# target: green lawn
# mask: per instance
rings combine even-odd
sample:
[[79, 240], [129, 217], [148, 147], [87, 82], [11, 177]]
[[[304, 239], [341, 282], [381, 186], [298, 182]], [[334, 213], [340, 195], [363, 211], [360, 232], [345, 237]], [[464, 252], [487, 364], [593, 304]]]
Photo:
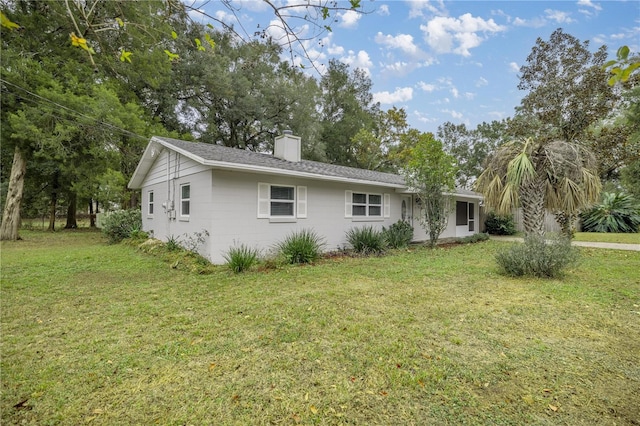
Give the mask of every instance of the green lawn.
[[436, 424], [633, 425], [640, 421], [640, 252], [582, 249], [582, 265], [568, 271], [562, 281], [506, 278], [497, 274], [492, 254], [507, 243], [493, 241], [434, 250], [414, 248], [383, 257], [330, 259], [315, 265], [233, 275], [222, 267], [205, 276], [170, 267], [167, 263], [126, 245], [106, 245], [99, 233], [74, 231], [51, 234], [27, 231], [22, 242], [2, 243], [1, 320], [1, 424], [111, 425], [115, 424], [226, 425], [269, 424]]
[[581, 232], [576, 233], [574, 238], [576, 241], [597, 242], [615, 243], [634, 244], [640, 244], [640, 233], [601, 233]]

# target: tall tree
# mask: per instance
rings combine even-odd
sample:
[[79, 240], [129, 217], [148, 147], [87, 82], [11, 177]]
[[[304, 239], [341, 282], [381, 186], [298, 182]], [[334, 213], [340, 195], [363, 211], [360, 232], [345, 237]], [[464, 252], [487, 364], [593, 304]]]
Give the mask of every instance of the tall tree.
[[372, 104], [373, 97], [371, 91], [372, 84], [370, 78], [360, 69], [350, 70], [349, 65], [331, 59], [326, 73], [322, 78], [320, 84], [322, 92], [322, 108], [321, 112], [322, 122], [321, 140], [326, 148], [326, 158], [330, 163], [356, 167], [357, 162], [351, 141], [361, 129], [372, 129], [374, 122], [374, 112], [379, 107]]
[[[607, 83], [606, 73], [603, 68], [607, 55], [606, 46], [602, 46], [592, 54], [587, 40], [583, 42], [559, 29], [552, 33], [548, 41], [538, 38], [527, 59], [527, 63], [521, 67], [519, 89], [528, 91], [517, 110], [518, 119], [510, 123], [514, 132], [528, 138], [533, 138], [536, 142], [527, 142], [523, 146], [550, 149], [545, 153], [526, 155], [538, 174], [549, 169], [542, 163], [537, 163], [539, 159], [555, 157], [561, 153], [583, 152], [585, 148], [585, 134], [588, 128], [602, 120], [610, 114], [619, 100], [614, 90]], [[547, 207], [555, 206], [556, 219], [565, 233], [570, 236], [580, 208], [585, 206], [579, 201], [576, 209], [561, 204], [547, 203]], [[599, 187], [599, 184], [581, 188], [583, 196], [575, 199], [587, 201], [592, 199], [592, 190]], [[591, 162], [569, 161], [578, 171]], [[569, 146], [581, 144], [570, 149], [554, 150], [561, 145], [550, 141], [561, 141]], [[571, 179], [571, 182], [581, 185], [587, 181]], [[554, 185], [554, 191], [561, 191], [564, 186]], [[574, 199], [573, 194], [566, 194], [566, 199]], [[506, 151], [501, 151], [498, 156], [506, 155]], [[513, 155], [520, 155], [517, 147]], [[581, 154], [579, 158], [587, 158]]]
[[518, 89], [528, 91], [517, 110], [517, 114], [527, 117], [535, 117], [541, 126], [539, 138], [558, 139], [569, 142], [579, 142], [588, 127], [608, 116], [616, 105], [619, 99], [612, 87], [607, 84], [606, 72], [602, 69], [607, 57], [607, 46], [602, 46], [592, 54], [588, 41], [581, 42], [576, 38], [566, 33], [560, 28], [553, 32], [548, 41], [538, 38], [527, 59], [527, 63], [521, 67]]
[[420, 222], [429, 236], [429, 241], [432, 248], [436, 246], [439, 237], [447, 226], [450, 209], [453, 208], [452, 195], [455, 191], [455, 178], [456, 172], [455, 159], [444, 151], [442, 144], [430, 133], [421, 133], [413, 128], [403, 136], [403, 146], [410, 147], [401, 154], [406, 161], [403, 173], [407, 186], [416, 191], [420, 205]]

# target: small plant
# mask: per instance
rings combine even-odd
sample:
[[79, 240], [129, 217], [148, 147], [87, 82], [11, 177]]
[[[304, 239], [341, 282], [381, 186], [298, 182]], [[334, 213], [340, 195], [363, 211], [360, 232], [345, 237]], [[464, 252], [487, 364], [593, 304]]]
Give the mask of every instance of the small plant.
[[387, 229], [383, 227], [383, 231], [388, 247], [396, 249], [407, 247], [413, 239], [413, 227], [406, 221], [400, 220], [393, 224]]
[[379, 254], [384, 252], [387, 246], [387, 244], [384, 232], [375, 229], [371, 226], [366, 226], [359, 228], [352, 228], [348, 230], [346, 234], [347, 240], [355, 252], [362, 254]]
[[517, 232], [514, 220], [513, 215], [499, 215], [494, 212], [489, 212], [485, 220], [485, 226], [487, 234], [498, 235], [513, 235]]
[[227, 263], [227, 266], [235, 273], [240, 273], [249, 269], [259, 261], [259, 253], [257, 249], [251, 248], [243, 244], [237, 246], [231, 247], [223, 256]]
[[634, 203], [634, 199], [630, 195], [619, 193], [603, 193], [602, 198], [602, 202], [591, 209], [581, 214], [582, 224], [582, 230], [585, 232], [602, 232], [625, 233], [633, 233], [638, 232], [640, 224], [640, 207]]
[[166, 246], [167, 250], [171, 252], [176, 252], [182, 250], [183, 250], [183, 248], [178, 238], [172, 235], [169, 235], [167, 239]]
[[206, 238], [211, 234], [205, 229], [201, 230], [203, 231], [195, 232], [192, 234], [184, 234], [184, 238], [181, 241], [183, 247], [187, 250], [194, 253], [198, 253], [198, 248], [206, 242]]
[[102, 227], [102, 231], [107, 237], [110, 243], [116, 243], [120, 242], [126, 238], [130, 238], [133, 232], [140, 231], [142, 227], [141, 210], [123, 210], [112, 212], [105, 217]]
[[559, 237], [559, 238], [547, 241], [542, 236], [530, 236], [525, 238], [524, 243], [515, 244], [508, 248], [500, 251], [496, 255], [496, 260], [500, 269], [505, 275], [514, 276], [531, 276], [543, 278], [554, 278], [560, 276], [563, 270], [568, 266], [577, 262], [579, 254], [576, 248], [572, 247], [569, 239]]
[[478, 233], [469, 236], [463, 237], [458, 240], [459, 242], [464, 244], [471, 243], [475, 243], [489, 240], [489, 238], [490, 238], [488, 233]]
[[310, 263], [320, 258], [323, 248], [325, 244], [322, 238], [317, 235], [313, 230], [303, 230], [295, 232], [288, 236], [281, 242], [275, 246], [280, 255], [285, 259], [286, 263], [293, 264]]

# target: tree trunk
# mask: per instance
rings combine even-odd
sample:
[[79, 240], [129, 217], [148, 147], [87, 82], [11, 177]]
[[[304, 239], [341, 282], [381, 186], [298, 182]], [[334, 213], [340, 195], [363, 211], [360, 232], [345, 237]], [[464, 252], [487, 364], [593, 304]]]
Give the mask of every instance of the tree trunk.
[[2, 223], [0, 227], [0, 240], [9, 240], [14, 241], [19, 239], [19, 232], [21, 203], [23, 196], [24, 182], [26, 171], [26, 160], [17, 146], [14, 151], [14, 155], [4, 210], [3, 212]]
[[48, 231], [55, 231], [55, 220], [57, 204], [57, 191], [56, 193], [55, 191], [51, 193], [50, 209], [49, 216], [49, 220]]
[[57, 171], [53, 174], [51, 185], [52, 183], [52, 188], [50, 206], [48, 231], [55, 231], [55, 220], [57, 205], [59, 185], [59, 172]]
[[66, 222], [65, 229], [77, 229], [77, 220], [76, 216], [77, 210], [77, 197], [75, 193], [71, 192], [69, 194], [69, 198], [66, 218]]
[[89, 202], [89, 208], [90, 226], [91, 228], [95, 228], [96, 226], [96, 215], [94, 214], [93, 201], [94, 203], [93, 199], [90, 199]]
[[532, 181], [524, 183], [521, 188], [521, 204], [523, 216], [523, 225], [526, 236], [545, 236], [545, 218], [544, 195], [544, 183], [538, 179]]

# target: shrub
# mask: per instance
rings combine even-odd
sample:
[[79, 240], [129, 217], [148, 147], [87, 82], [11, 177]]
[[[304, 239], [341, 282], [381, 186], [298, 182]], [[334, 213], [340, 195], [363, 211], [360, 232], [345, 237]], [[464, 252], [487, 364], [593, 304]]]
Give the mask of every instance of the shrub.
[[383, 226], [383, 231], [386, 242], [389, 247], [395, 249], [407, 247], [413, 239], [413, 228], [407, 221], [400, 220], [393, 224], [386, 230]]
[[310, 263], [320, 258], [323, 248], [325, 244], [322, 239], [313, 230], [303, 230], [295, 232], [288, 236], [281, 242], [276, 245], [277, 250], [287, 263], [291, 264]]
[[136, 233], [141, 230], [142, 226], [141, 211], [132, 209], [133, 210], [122, 210], [109, 213], [105, 218], [102, 227], [102, 231], [108, 238], [110, 243], [116, 243], [120, 242], [126, 238], [131, 238], [132, 233]]
[[386, 240], [384, 232], [375, 229], [371, 226], [366, 226], [359, 228], [352, 228], [346, 232], [347, 242], [350, 244], [355, 252], [363, 254], [378, 253], [383, 253], [387, 246]]
[[496, 255], [496, 260], [502, 273], [511, 276], [529, 276], [551, 278], [559, 277], [566, 267], [577, 262], [579, 253], [576, 248], [572, 247], [569, 239], [559, 237], [555, 239], [547, 241], [543, 237], [537, 236], [530, 236], [525, 238], [524, 243], [515, 244], [506, 249], [500, 250]]
[[591, 209], [581, 214], [582, 224], [582, 230], [586, 232], [602, 232], [625, 233], [633, 233], [638, 232], [640, 224], [640, 207], [634, 203], [634, 199], [630, 195], [619, 193], [603, 193], [602, 198], [602, 202]]
[[517, 232], [514, 220], [513, 215], [499, 215], [494, 212], [489, 212], [485, 220], [485, 229], [488, 234], [497, 235], [513, 235]]
[[169, 235], [167, 239], [166, 246], [167, 250], [171, 252], [175, 252], [183, 250], [183, 248], [178, 238], [172, 235]]
[[475, 243], [488, 240], [490, 238], [488, 233], [479, 233], [460, 238], [459, 241], [461, 243]]
[[227, 263], [227, 266], [235, 273], [240, 273], [249, 269], [259, 261], [259, 253], [257, 249], [251, 248], [243, 244], [230, 248], [223, 256]]

